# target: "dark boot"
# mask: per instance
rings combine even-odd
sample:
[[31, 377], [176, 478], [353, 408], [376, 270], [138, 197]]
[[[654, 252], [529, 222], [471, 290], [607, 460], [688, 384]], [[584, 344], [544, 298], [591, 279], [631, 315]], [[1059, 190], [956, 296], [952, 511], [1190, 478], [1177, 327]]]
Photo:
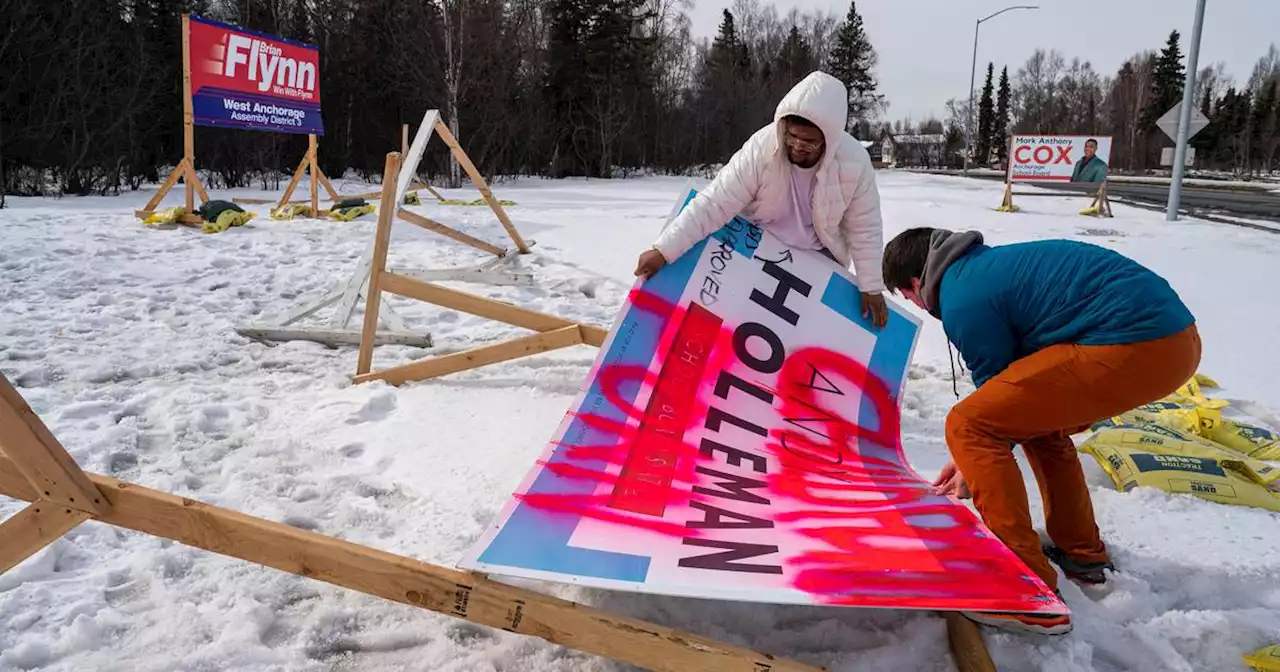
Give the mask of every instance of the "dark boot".
[[1042, 549], [1047, 558], [1061, 569], [1069, 580], [1084, 585], [1100, 585], [1106, 582], [1105, 571], [1109, 570], [1114, 572], [1116, 567], [1110, 562], [1088, 563], [1078, 562], [1072, 559], [1063, 551], [1055, 546], [1047, 546]]

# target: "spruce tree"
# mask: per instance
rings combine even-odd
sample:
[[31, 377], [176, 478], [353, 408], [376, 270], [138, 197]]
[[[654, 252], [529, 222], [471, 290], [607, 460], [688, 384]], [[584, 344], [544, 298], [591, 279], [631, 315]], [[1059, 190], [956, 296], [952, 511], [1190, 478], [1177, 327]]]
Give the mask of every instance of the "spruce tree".
[[1002, 164], [1007, 159], [1008, 147], [1008, 125], [1010, 114], [1011, 92], [1007, 66], [1005, 66], [1000, 77], [997, 99], [997, 104], [992, 133], [992, 140], [998, 159]]
[[801, 34], [797, 26], [793, 24], [779, 54], [777, 66], [774, 73], [782, 85], [789, 88], [812, 71], [815, 65], [812, 52], [807, 42]]
[[872, 73], [878, 58], [864, 30], [862, 17], [857, 12], [855, 2], [851, 2], [845, 21], [838, 27], [828, 61], [827, 70], [847, 86], [849, 98], [849, 122], [870, 116], [879, 109], [882, 97], [876, 94], [877, 83]]
[[1179, 44], [1179, 32], [1175, 30], [1170, 33], [1166, 46], [1156, 59], [1152, 77], [1151, 98], [1143, 113], [1142, 124], [1146, 131], [1156, 130], [1155, 122], [1175, 105], [1180, 102], [1185, 78], [1185, 69], [1182, 62], [1182, 55]]
[[750, 63], [748, 48], [738, 35], [733, 14], [727, 8], [723, 14], [718, 34], [713, 42], [710, 56], [711, 64], [718, 74], [737, 80], [749, 75]]
[[1267, 146], [1275, 132], [1274, 122], [1277, 103], [1277, 88], [1272, 85], [1265, 83], [1260, 85], [1251, 115], [1250, 124], [1251, 167], [1261, 163], [1264, 174], [1269, 167], [1265, 164], [1270, 158]]
[[990, 153], [993, 143], [995, 109], [993, 99], [993, 86], [994, 68], [993, 63], [989, 63], [986, 77], [979, 104], [978, 115], [978, 132], [976, 144], [976, 163], [981, 166], [989, 163]]

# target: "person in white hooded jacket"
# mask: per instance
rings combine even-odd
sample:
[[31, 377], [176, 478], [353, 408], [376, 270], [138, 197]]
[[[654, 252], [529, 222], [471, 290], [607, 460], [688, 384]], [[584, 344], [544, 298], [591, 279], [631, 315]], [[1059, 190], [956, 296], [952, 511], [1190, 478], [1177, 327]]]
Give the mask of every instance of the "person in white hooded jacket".
[[859, 142], [844, 130], [848, 111], [847, 89], [837, 78], [817, 70], [793, 87], [777, 106], [773, 122], [754, 133], [721, 170], [705, 190], [700, 191], [660, 235], [654, 245], [640, 256], [635, 275], [646, 278], [677, 258], [739, 214], [792, 247], [820, 251], [847, 268], [852, 264], [862, 294], [860, 311], [879, 328], [888, 320], [881, 274], [883, 230], [879, 196], [869, 154]]

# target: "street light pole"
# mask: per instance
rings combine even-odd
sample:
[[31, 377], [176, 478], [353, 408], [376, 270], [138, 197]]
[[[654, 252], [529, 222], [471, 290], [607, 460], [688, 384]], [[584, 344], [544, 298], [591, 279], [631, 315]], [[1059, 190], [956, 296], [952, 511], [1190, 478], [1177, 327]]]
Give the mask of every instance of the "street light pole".
[[1185, 171], [1185, 164], [1189, 135], [1189, 129], [1194, 103], [1194, 91], [1206, 0], [1198, 0], [1197, 7], [1187, 65], [1176, 142], [1173, 173], [1171, 181], [1166, 213], [1166, 221], [1177, 221], [1181, 195], [1182, 182]]
[[963, 173], [967, 178], [969, 169], [975, 112], [973, 99], [976, 71], [976, 61], [980, 24], [1008, 11], [1019, 9], [1036, 10], [1038, 6], [1017, 5], [1008, 7], [981, 19], [976, 20], [973, 53], [971, 67], [971, 80], [969, 90], [969, 107], [968, 111], [965, 138], [964, 165]]

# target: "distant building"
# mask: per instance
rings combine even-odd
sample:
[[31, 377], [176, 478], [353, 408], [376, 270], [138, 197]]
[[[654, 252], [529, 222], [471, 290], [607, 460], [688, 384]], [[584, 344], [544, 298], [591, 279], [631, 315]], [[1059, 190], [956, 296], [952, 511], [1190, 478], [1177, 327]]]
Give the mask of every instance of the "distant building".
[[873, 165], [877, 169], [885, 167], [883, 156], [883, 147], [882, 143], [871, 140], [859, 140], [859, 143], [868, 151]]
[[929, 134], [895, 135], [886, 132], [881, 140], [883, 163], [891, 167], [943, 168], [947, 165], [946, 157], [947, 145], [946, 135], [941, 134]]

